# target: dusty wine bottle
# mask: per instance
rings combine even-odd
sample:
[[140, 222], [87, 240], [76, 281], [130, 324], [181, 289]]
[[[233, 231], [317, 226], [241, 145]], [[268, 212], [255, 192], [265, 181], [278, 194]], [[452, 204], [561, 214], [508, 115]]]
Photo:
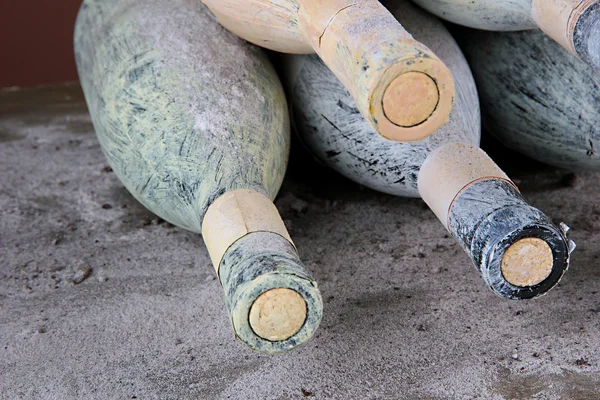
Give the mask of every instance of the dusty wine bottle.
[[429, 45], [450, 68], [455, 78], [457, 97], [449, 122], [428, 138], [418, 142], [408, 143], [393, 142], [377, 135], [358, 113], [349, 94], [331, 72], [315, 56], [288, 56], [285, 78], [289, 90], [296, 129], [302, 141], [317, 159], [351, 179], [374, 189], [401, 196], [421, 196], [469, 255], [489, 287], [501, 297], [512, 299], [529, 299], [545, 293], [559, 281], [569, 264], [571, 246], [566, 236], [566, 229], [556, 227], [547, 216], [525, 202], [515, 185], [478, 146], [480, 134], [479, 109], [476, 88], [467, 63], [454, 40], [439, 21], [404, 1], [389, 1], [389, 8], [414, 34], [419, 40]]
[[526, 30], [538, 27], [567, 50], [595, 68], [600, 68], [600, 2], [596, 0], [412, 0], [421, 6], [440, 17], [459, 24], [484, 30], [503, 31]]
[[454, 95], [454, 84], [450, 71], [430, 49], [414, 39], [377, 0], [363, 0], [359, 2], [348, 0], [202, 0], [217, 17], [220, 23], [241, 37], [255, 44], [284, 53], [317, 53], [353, 96], [358, 109], [378, 133], [392, 140], [405, 141], [419, 140], [431, 134], [446, 122], [452, 107]]
[[272, 201], [280, 187], [286, 166], [289, 147], [289, 121], [285, 97], [276, 73], [260, 49], [246, 43], [223, 29], [213, 18], [203, 4], [195, 0], [86, 0], [81, 7], [75, 30], [75, 51], [81, 82], [99, 141], [109, 163], [126, 188], [144, 205], [162, 218], [178, 226], [202, 234], [222, 286], [236, 336], [256, 351], [271, 353], [286, 351], [304, 343], [314, 334], [322, 315], [322, 302], [317, 286], [304, 266]]
[[512, 32], [508, 33], [482, 32], [475, 35], [466, 35], [461, 40], [461, 44], [470, 63], [480, 91], [484, 126], [504, 144], [530, 157], [549, 164], [571, 170], [591, 170], [600, 171], [600, 111], [598, 107], [600, 103], [600, 74], [591, 67], [582, 63], [555, 43], [545, 39], [540, 32]]

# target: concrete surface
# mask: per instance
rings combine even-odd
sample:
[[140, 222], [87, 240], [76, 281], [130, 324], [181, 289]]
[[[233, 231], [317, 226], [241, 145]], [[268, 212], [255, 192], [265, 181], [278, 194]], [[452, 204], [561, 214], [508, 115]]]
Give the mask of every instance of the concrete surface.
[[498, 153], [509, 174], [519, 183], [526, 198], [557, 221], [564, 221], [574, 228], [572, 237], [578, 244], [571, 267], [560, 286], [541, 299], [530, 302], [505, 302], [491, 294], [466, 256], [420, 200], [397, 198], [366, 190], [314, 164], [298, 149], [277, 203], [307, 266], [313, 271], [325, 299], [325, 317], [316, 337], [306, 347], [282, 356], [266, 356], [253, 353], [233, 338], [220, 288], [201, 238], [156, 219], [129, 195], [106, 166], [77, 85], [0, 93], [0, 399], [283, 399], [592, 399], [600, 397], [600, 174], [585, 173], [574, 175], [527, 161], [513, 153]]

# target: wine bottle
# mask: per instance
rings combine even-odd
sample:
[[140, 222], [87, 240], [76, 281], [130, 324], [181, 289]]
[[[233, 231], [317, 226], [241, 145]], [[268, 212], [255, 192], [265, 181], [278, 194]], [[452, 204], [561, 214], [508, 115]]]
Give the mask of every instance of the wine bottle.
[[280, 187], [286, 166], [289, 147], [289, 118], [283, 90], [274, 70], [261, 50], [244, 42], [222, 28], [201, 2], [193, 0], [86, 0], [81, 7], [75, 30], [75, 52], [81, 82], [99, 141], [109, 163], [128, 191], [150, 210], [170, 223], [194, 232], [201, 232], [223, 288], [235, 335], [253, 349], [268, 353], [286, 351], [306, 342], [314, 334], [322, 315], [322, 301], [316, 284], [300, 261], [295, 247], [272, 201]]
[[471, 65], [480, 90], [484, 126], [505, 145], [539, 161], [571, 170], [591, 170], [600, 171], [600, 129], [598, 129], [600, 96], [600, 75], [591, 67], [582, 63], [555, 43], [544, 39], [540, 32], [512, 32], [506, 33], [482, 32], [475, 35], [465, 35], [461, 42]]
[[449, 70], [430, 49], [414, 39], [377, 0], [365, 0], [358, 2], [346, 0], [202, 0], [217, 17], [220, 23], [239, 36], [255, 44], [284, 53], [317, 53], [351, 93], [358, 109], [378, 133], [392, 140], [405, 141], [419, 140], [429, 135], [447, 122], [454, 98], [454, 83]]
[[432, 48], [450, 68], [456, 80], [457, 99], [448, 123], [428, 138], [418, 142], [408, 143], [393, 142], [377, 135], [358, 113], [348, 92], [319, 59], [313, 56], [288, 56], [284, 77], [291, 95], [291, 106], [296, 129], [302, 141], [318, 160], [353, 180], [374, 189], [401, 196], [421, 196], [469, 255], [489, 287], [501, 297], [513, 299], [529, 299], [545, 293], [558, 282], [568, 267], [572, 246], [566, 236], [566, 228], [555, 226], [547, 216], [525, 202], [515, 185], [478, 146], [480, 134], [478, 98], [472, 75], [457, 44], [439, 21], [405, 2], [394, 1], [390, 9], [420, 40]]
[[539, 28], [571, 53], [596, 69], [600, 68], [600, 1], [596, 0], [412, 0], [422, 7], [442, 18], [446, 19], [455, 23], [483, 30], [504, 31], [526, 30]]

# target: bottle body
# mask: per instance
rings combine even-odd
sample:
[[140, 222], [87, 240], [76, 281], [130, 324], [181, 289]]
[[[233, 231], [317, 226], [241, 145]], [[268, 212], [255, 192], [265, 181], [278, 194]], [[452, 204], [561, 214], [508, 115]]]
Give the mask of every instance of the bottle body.
[[547, 40], [538, 32], [493, 33], [487, 32], [464, 40], [462, 44], [477, 80], [481, 98], [484, 126], [505, 145], [539, 161], [571, 170], [600, 170], [600, 132], [598, 128], [600, 95], [598, 91], [600, 80], [597, 72], [589, 66], [580, 62], [554, 42]]
[[537, 27], [532, 15], [532, 0], [513, 0], [509, 1], [497, 0], [412, 0], [417, 4], [439, 17], [460, 25], [482, 30], [503, 31], [509, 31], [533, 29]]
[[[155, 15], [167, 15], [171, 6], [153, 2], [147, 7], [140, 6], [136, 1], [87, 1], [78, 25], [75, 44], [81, 80], [97, 134], [108, 160], [116, 174], [137, 199], [162, 218], [174, 224], [196, 232], [201, 232], [203, 216], [211, 202], [226, 191], [249, 187], [274, 199], [283, 179], [289, 150], [289, 138], [284, 133], [288, 128], [288, 117], [285, 112], [285, 99], [271, 66], [261, 51], [246, 45], [214, 23], [202, 8], [196, 7], [193, 15], [183, 17], [181, 12], [160, 23]], [[175, 10], [189, 10], [187, 4], [174, 4]], [[246, 96], [252, 96], [258, 104], [251, 108]], [[184, 24], [173, 33], [169, 29], [176, 23]], [[240, 68], [248, 73], [244, 78], [236, 73]]]

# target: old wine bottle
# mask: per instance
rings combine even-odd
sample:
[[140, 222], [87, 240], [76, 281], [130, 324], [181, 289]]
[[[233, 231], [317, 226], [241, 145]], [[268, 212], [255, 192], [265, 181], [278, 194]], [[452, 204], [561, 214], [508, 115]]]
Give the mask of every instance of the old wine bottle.
[[352, 95], [358, 109], [378, 133], [393, 140], [404, 141], [419, 140], [431, 134], [448, 120], [454, 96], [454, 84], [450, 71], [431, 50], [413, 38], [377, 0], [364, 0], [359, 2], [344, 0], [202, 0], [217, 17], [220, 23], [244, 39], [270, 49], [287, 53], [317, 53]]
[[303, 265], [272, 201], [280, 187], [286, 166], [289, 147], [289, 122], [285, 96], [275, 72], [261, 50], [242, 41], [218, 25], [203, 4], [195, 0], [85, 0], [76, 24], [75, 49], [81, 82], [99, 141], [110, 165], [128, 190], [151, 211], [175, 225], [202, 234], [222, 285], [236, 336], [255, 350], [271, 353], [289, 350], [307, 341], [314, 334], [322, 315], [322, 301], [316, 285]]
[[421, 6], [440, 17], [459, 24], [484, 30], [503, 31], [525, 30], [539, 28], [571, 53], [596, 69], [600, 68], [600, 2], [596, 0], [412, 0]]
[[546, 39], [541, 32], [512, 32], [506, 33], [483, 32], [460, 39], [477, 81], [481, 99], [484, 127], [504, 144], [530, 157], [546, 163], [571, 170], [591, 170], [600, 171], [600, 85], [600, 74], [591, 67], [580, 62], [554, 42]]

